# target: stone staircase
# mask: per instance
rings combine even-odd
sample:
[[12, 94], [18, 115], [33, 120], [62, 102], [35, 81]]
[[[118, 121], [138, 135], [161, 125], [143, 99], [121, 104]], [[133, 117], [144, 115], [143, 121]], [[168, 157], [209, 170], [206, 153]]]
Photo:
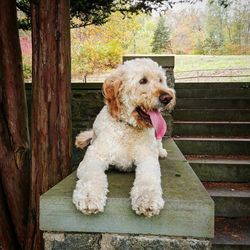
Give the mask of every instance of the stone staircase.
[[173, 113], [174, 119], [174, 129], [173, 134], [175, 142], [181, 150], [215, 202], [215, 237], [213, 241], [213, 249], [250, 249], [250, 83], [176, 83], [177, 105]]

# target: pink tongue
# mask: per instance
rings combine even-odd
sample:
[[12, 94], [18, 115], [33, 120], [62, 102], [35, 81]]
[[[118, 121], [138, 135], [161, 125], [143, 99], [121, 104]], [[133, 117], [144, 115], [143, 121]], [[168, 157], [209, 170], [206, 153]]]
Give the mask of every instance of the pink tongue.
[[167, 128], [167, 127], [166, 123], [164, 119], [159, 111], [149, 111], [147, 112], [150, 117], [152, 124], [155, 130], [155, 133], [156, 139], [160, 139], [165, 135]]

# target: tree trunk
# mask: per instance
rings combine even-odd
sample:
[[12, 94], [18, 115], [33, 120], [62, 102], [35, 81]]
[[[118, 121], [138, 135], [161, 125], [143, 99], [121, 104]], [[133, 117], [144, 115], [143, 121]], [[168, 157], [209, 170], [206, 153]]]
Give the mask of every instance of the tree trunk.
[[42, 249], [42, 238], [39, 229], [39, 196], [53, 186], [70, 173], [71, 169], [71, 122], [70, 99], [71, 82], [70, 75], [70, 31], [69, 0], [60, 0], [54, 1], [48, 0], [32, 1], [32, 47], [33, 51], [32, 68], [32, 134], [31, 138], [32, 144], [32, 191], [30, 213], [29, 219], [30, 219], [27, 247], [27, 249]]
[[17, 249], [24, 248], [26, 234], [28, 211], [30, 177], [29, 176], [30, 169], [29, 152], [29, 142], [28, 125], [26, 101], [24, 83], [22, 75], [22, 61], [17, 24], [16, 5], [15, 0], [0, 0], [0, 28], [1, 32], [0, 37], [0, 249]]

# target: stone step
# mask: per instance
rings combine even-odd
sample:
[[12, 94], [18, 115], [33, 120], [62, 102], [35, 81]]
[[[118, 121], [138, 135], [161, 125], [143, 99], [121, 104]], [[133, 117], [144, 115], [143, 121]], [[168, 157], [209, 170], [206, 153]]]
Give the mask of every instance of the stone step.
[[201, 109], [200, 107], [196, 109], [189, 109], [185, 108], [181, 109], [174, 109], [173, 114], [174, 120], [183, 121], [236, 121], [240, 122], [242, 121], [249, 122], [250, 120], [250, 108], [248, 109], [218, 109]]
[[177, 103], [175, 109], [211, 109], [222, 108], [226, 110], [227, 109], [249, 109], [250, 107], [250, 98], [229, 98], [225, 99], [219, 98], [178, 98]]
[[215, 215], [218, 216], [231, 217], [235, 217], [250, 216], [250, 183], [232, 183], [210, 182], [203, 182], [203, 184], [215, 203]]
[[238, 88], [249, 89], [250, 87], [250, 83], [246, 82], [190, 82], [184, 83], [178, 82], [176, 83], [175, 84], [175, 89], [213, 89], [211, 88], [216, 89], [220, 88], [221, 89], [229, 88], [233, 88], [240, 89]]
[[181, 137], [177, 138], [174, 138], [175, 141], [178, 147], [179, 147], [183, 154], [188, 155], [219, 155], [217, 154], [226, 155], [242, 155], [246, 156], [249, 155], [250, 151], [250, 139], [238, 138], [205, 138], [197, 137], [199, 138], [191, 137]]
[[242, 88], [238, 87], [240, 88], [227, 88], [223, 89], [219, 88], [199, 89], [187, 89], [189, 88], [181, 89], [176, 89], [176, 92], [177, 98], [223, 98], [221, 99], [228, 98], [232, 98], [249, 97], [250, 95], [250, 88]]
[[250, 122], [219, 122], [197, 121], [174, 121], [174, 126], [173, 135], [176, 136], [250, 136]]
[[201, 181], [205, 181], [236, 182], [250, 182], [250, 156], [247, 158], [243, 158], [238, 156], [234, 159], [227, 158], [222, 156], [218, 157], [209, 156], [205, 157], [201, 155], [200, 156], [186, 157], [189, 163]]
[[213, 243], [212, 248], [212, 250], [249, 250], [250, 248], [250, 217], [234, 218], [215, 217], [215, 236], [212, 242]]

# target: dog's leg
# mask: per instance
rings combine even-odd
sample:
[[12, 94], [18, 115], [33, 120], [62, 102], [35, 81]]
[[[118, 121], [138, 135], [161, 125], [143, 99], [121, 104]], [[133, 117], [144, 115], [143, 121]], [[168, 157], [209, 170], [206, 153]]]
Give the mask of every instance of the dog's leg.
[[79, 179], [77, 182], [76, 187], [73, 193], [73, 202], [76, 206], [77, 209], [81, 211], [85, 214], [94, 214], [99, 212], [103, 212], [106, 202], [106, 196], [108, 192], [108, 184], [107, 177], [104, 171], [108, 168], [108, 164], [103, 161], [94, 151], [92, 147], [90, 146], [87, 151], [85, 156], [83, 160], [80, 164], [77, 170], [77, 176]]
[[166, 158], [168, 154], [166, 150], [166, 149], [163, 148], [162, 140], [157, 140], [157, 144], [159, 153], [159, 157], [163, 159], [164, 158]]
[[153, 157], [148, 156], [138, 162], [137, 161], [136, 176], [133, 187], [131, 191], [132, 209], [138, 214], [143, 214], [148, 217], [159, 214], [160, 210], [164, 207], [164, 201], [162, 198], [161, 177], [160, 166], [158, 160]]

